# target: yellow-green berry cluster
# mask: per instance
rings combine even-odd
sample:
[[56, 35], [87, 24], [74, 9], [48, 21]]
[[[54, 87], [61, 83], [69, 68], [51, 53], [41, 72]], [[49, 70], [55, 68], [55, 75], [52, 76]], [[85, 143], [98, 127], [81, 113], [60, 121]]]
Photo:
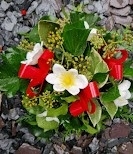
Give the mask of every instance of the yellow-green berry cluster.
[[103, 53], [102, 57], [105, 58], [109, 59], [115, 55], [116, 53], [117, 44], [115, 44], [111, 43], [103, 47], [103, 49], [104, 53]]
[[58, 30], [57, 28], [56, 26], [55, 31], [49, 31], [47, 38], [47, 42], [46, 46], [51, 50], [53, 50], [57, 48], [61, 48], [60, 47], [63, 43], [63, 38], [61, 36], [59, 28]]
[[59, 94], [53, 91], [53, 92], [47, 90], [43, 93], [42, 94], [40, 97], [42, 99], [43, 103], [43, 105], [46, 109], [56, 107], [54, 106], [59, 103], [58, 102], [57, 96], [59, 96]]
[[94, 46], [95, 49], [98, 50], [102, 48], [105, 44], [104, 39], [99, 35], [94, 35], [91, 39], [90, 41], [92, 46]]
[[74, 56], [73, 60], [72, 64], [73, 62], [73, 67], [78, 70], [79, 74], [82, 74], [86, 76], [88, 80], [90, 80], [92, 76], [91, 72], [89, 70], [91, 66], [89, 57], [87, 56], [84, 57], [82, 54], [81, 56], [75, 57]]
[[22, 103], [25, 108], [30, 107], [38, 106], [37, 105], [37, 98], [35, 97], [31, 99], [27, 96], [23, 96], [23, 98]]
[[33, 50], [34, 44], [33, 42], [28, 42], [28, 40], [24, 39], [20, 42], [19, 47], [25, 49], [23, 50], [32, 51]]

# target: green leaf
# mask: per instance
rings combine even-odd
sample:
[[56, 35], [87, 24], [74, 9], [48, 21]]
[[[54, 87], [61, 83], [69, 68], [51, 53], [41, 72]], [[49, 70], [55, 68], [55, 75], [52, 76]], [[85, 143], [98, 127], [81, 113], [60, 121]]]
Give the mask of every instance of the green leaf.
[[89, 34], [89, 30], [76, 28], [73, 28], [73, 29], [66, 31], [63, 32], [64, 44], [66, 50], [70, 53], [76, 56], [78, 56], [84, 53], [85, 50], [87, 45], [87, 39]]
[[130, 61], [126, 61], [124, 64], [124, 72], [123, 73], [125, 77], [131, 77], [132, 79], [133, 75], [133, 68], [132, 64], [133, 64], [132, 60], [128, 60]]
[[101, 101], [101, 102], [106, 109], [111, 118], [112, 120], [117, 112], [118, 108], [114, 103], [115, 102], [107, 102]]
[[82, 117], [82, 121], [84, 125], [83, 125], [81, 129], [89, 133], [89, 134], [93, 134], [92, 135], [97, 133], [99, 131], [93, 127], [89, 125], [88, 120], [84, 119], [84, 117]]
[[13, 47], [15, 48], [10, 48], [5, 51], [6, 52], [1, 55], [2, 61], [2, 63], [0, 65], [0, 77], [1, 79], [10, 76], [8, 77], [18, 76], [18, 71], [20, 66], [20, 62], [24, 59], [25, 59], [26, 52], [24, 50], [20, 50], [20, 49]]
[[106, 83], [108, 79], [108, 77], [107, 73], [96, 73], [98, 74], [94, 74], [93, 79], [94, 81], [98, 81], [96, 82], [101, 86], [99, 87], [103, 87]]
[[101, 94], [101, 101], [107, 103], [111, 102], [120, 96], [119, 92], [118, 87], [117, 85], [112, 86], [114, 87], [109, 88], [109, 90], [108, 91]]
[[9, 77], [11, 78], [0, 79], [0, 91], [4, 91], [8, 96], [9, 97], [11, 97], [16, 94], [16, 93], [19, 89], [19, 78], [17, 77]]
[[47, 112], [47, 116], [54, 117], [58, 117], [59, 115], [63, 115], [67, 114], [68, 110], [68, 105], [65, 103], [63, 103], [62, 106], [56, 109], [52, 108], [47, 110], [48, 114]]
[[84, 20], [88, 22], [90, 28], [94, 28], [94, 26], [98, 23], [96, 22], [100, 21], [100, 17], [97, 15], [93, 13], [89, 14], [85, 14], [85, 19]]
[[59, 123], [56, 121], [55, 120], [49, 121], [46, 120], [46, 117], [41, 117], [37, 115], [36, 118], [37, 124], [39, 127], [44, 129], [44, 131], [47, 131], [55, 129], [59, 126]]
[[91, 72], [92, 76], [93, 76], [98, 73], [98, 74], [101, 73], [102, 73], [103, 77], [104, 75], [104, 80], [102, 79], [103, 80], [96, 78], [95, 77], [96, 81], [100, 84], [99, 85], [100, 88], [105, 85], [108, 79], [108, 75], [107, 72], [109, 72], [108, 66], [107, 65], [104, 61], [100, 55], [96, 50], [92, 49], [91, 54], [90, 52], [89, 60], [91, 67], [88, 68], [88, 71]]
[[[63, 31], [65, 32], [66, 31], [71, 30], [76, 28], [77, 29], [85, 29], [86, 30], [84, 25], [84, 21], [77, 21], [77, 22], [70, 24], [68, 24], [65, 26]], [[87, 29], [87, 31], [88, 31], [88, 30]]]
[[68, 97], [62, 97], [61, 99], [67, 102], [67, 103], [71, 103], [79, 99], [79, 97], [77, 96], [70, 96]]
[[80, 21], [78, 20], [83, 20], [84, 22], [84, 17], [85, 13], [77, 12], [73, 12], [71, 13], [70, 14], [70, 22], [72, 23]]
[[97, 125], [100, 120], [101, 119], [102, 109], [98, 101], [96, 100], [92, 100], [95, 102], [96, 106], [96, 111], [92, 114], [90, 114], [88, 113], [90, 119], [94, 127], [96, 126], [96, 123]]
[[35, 43], [40, 42], [40, 38], [38, 32], [38, 25], [34, 26], [36, 27], [32, 27], [34, 28], [27, 34], [24, 36], [30, 40], [30, 42], [34, 42]]
[[41, 42], [42, 40], [44, 44], [47, 48], [47, 42], [48, 44], [47, 39], [48, 34], [50, 31], [54, 31], [55, 33], [55, 29], [56, 27], [59, 28], [59, 25], [58, 24], [51, 21], [45, 20], [41, 20], [40, 22], [39, 20], [38, 27], [38, 31]]

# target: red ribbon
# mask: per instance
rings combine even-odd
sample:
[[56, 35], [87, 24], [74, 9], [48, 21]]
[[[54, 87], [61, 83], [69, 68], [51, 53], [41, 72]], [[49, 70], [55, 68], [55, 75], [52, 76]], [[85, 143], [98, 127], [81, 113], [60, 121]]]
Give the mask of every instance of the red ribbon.
[[94, 113], [96, 109], [96, 105], [95, 104], [91, 99], [96, 97], [100, 95], [98, 87], [96, 82], [90, 82], [86, 88], [82, 90], [79, 94], [79, 98], [81, 99], [77, 100], [71, 104], [69, 110], [72, 116], [77, 116], [86, 111], [87, 112], [91, 113], [90, 114]]
[[[41, 90], [44, 80], [46, 77], [49, 71], [51, 66], [50, 64], [50, 60], [53, 59], [54, 55], [54, 53], [47, 49], [45, 49], [43, 54], [42, 54], [38, 60], [38, 67], [24, 64], [21, 64], [18, 74], [18, 75], [20, 78], [31, 79], [26, 91], [26, 93], [29, 97], [33, 97], [37, 95], [38, 95]], [[33, 89], [36, 87], [39, 87], [39, 91], [37, 92], [36, 93]]]
[[128, 52], [125, 50], [115, 50], [117, 51], [121, 51], [121, 53], [122, 57], [118, 59], [113, 58], [107, 59], [108, 58], [104, 59], [108, 66], [110, 70], [110, 77], [111, 75], [114, 79], [118, 80], [121, 80], [123, 77], [123, 64], [128, 57]]

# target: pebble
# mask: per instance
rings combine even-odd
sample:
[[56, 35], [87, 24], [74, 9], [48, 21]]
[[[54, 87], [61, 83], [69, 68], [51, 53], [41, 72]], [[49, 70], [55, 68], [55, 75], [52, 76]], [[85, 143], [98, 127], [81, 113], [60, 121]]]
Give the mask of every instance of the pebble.
[[1, 2], [1, 8], [5, 11], [9, 8], [10, 4], [3, 0]]

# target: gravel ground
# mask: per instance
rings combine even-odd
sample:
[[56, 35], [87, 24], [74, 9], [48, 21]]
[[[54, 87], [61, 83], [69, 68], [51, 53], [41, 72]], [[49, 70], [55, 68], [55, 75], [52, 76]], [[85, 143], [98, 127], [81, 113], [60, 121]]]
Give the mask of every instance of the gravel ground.
[[[59, 134], [55, 134], [50, 140], [50, 142], [46, 142], [45, 140], [39, 140], [29, 132], [27, 128], [20, 125], [16, 123], [17, 119], [25, 113], [21, 105], [21, 96], [18, 94], [12, 98], [8, 98], [4, 95], [1, 94], [0, 97], [1, 101], [0, 114], [1, 114], [0, 119], [0, 154], [62, 154], [133, 154], [133, 124], [125, 122], [124, 120], [117, 118], [112, 121], [107, 121], [105, 130], [94, 136], [88, 134], [83, 132], [79, 137], [73, 134], [63, 141]], [[73, 4], [78, 5], [82, 0], [74, 0], [76, 1], [68, 0], [47, 0], [1, 0], [0, 3], [0, 50], [5, 50], [6, 48], [19, 43], [21, 38], [20, 33], [29, 32], [32, 28], [43, 15], [61, 15], [61, 7], [65, 6], [67, 10], [73, 9]], [[105, 18], [103, 18], [103, 13], [101, 13], [102, 19], [102, 26], [105, 22]], [[87, 5], [90, 0], [84, 0], [84, 4]], [[24, 11], [22, 12], [24, 8], [27, 12], [26, 16]], [[100, 9], [100, 4], [96, 3], [97, 6], [99, 4], [98, 8]], [[89, 9], [92, 9], [89, 4]], [[118, 24], [117, 27], [121, 25]]]

